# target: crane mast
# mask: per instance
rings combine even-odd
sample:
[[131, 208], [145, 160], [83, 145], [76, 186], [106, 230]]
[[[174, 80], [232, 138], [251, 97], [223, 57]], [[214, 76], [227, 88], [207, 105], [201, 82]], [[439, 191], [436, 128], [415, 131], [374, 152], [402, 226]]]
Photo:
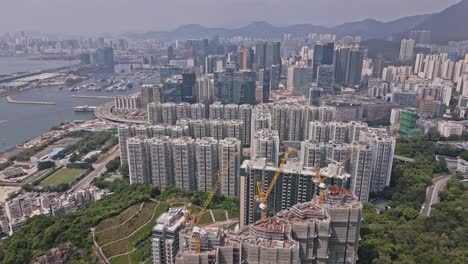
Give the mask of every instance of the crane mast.
[[280, 175], [283, 170], [283, 168], [287, 161], [289, 156], [291, 153], [293, 149], [292, 148], [288, 148], [286, 152], [284, 157], [280, 163], [280, 165], [277, 170], [276, 170], [273, 178], [267, 190], [264, 192], [261, 184], [258, 180], [257, 184], [257, 195], [255, 196], [255, 200], [256, 200], [260, 203], [259, 207], [261, 211], [261, 219], [265, 221], [268, 217], [268, 204], [267, 206], [268, 199], [272, 191], [275, 186]]

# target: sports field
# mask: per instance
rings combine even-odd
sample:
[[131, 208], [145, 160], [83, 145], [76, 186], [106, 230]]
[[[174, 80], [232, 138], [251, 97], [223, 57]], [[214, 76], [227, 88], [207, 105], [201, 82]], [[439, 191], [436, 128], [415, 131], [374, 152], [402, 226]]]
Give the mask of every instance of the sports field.
[[87, 171], [83, 169], [72, 169], [62, 168], [46, 178], [39, 183], [39, 187], [47, 187], [47, 186], [51, 187], [58, 186], [62, 184], [70, 184], [77, 178], [81, 175]]

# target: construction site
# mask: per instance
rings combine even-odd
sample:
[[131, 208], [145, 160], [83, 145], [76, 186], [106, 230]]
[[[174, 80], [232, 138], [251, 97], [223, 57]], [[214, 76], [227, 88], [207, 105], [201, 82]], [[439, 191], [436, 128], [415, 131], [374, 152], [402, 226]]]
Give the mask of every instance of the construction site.
[[[256, 160], [251, 169], [255, 167], [260, 171], [269, 171], [264, 177], [250, 179], [250, 196], [241, 188], [241, 192], [248, 200], [241, 200], [241, 222], [234, 229], [224, 228], [227, 226], [217, 223], [203, 226], [199, 225], [200, 217], [207, 209], [222, 182], [224, 173], [237, 156], [237, 152], [232, 155], [231, 159], [224, 169], [220, 171], [217, 182], [200, 212], [194, 214], [188, 209], [175, 213], [174, 209], [159, 219], [158, 223], [168, 222], [166, 226], [159, 224], [153, 231], [153, 260], [158, 259], [157, 263], [202, 264], [224, 263], [231, 264], [250, 263], [254, 264], [281, 263], [308, 263], [313, 264], [356, 263], [362, 214], [362, 204], [352, 191], [331, 185], [327, 186], [327, 179], [336, 176], [343, 179], [342, 167], [344, 163], [351, 159], [366, 143], [362, 143], [340, 162], [336, 162], [321, 170], [316, 165], [313, 171], [304, 170], [296, 158], [290, 158], [297, 150], [287, 149], [278, 167], [267, 165], [265, 159]], [[289, 185], [289, 189], [285, 195], [284, 188], [288, 189], [286, 182], [294, 181], [297, 186], [307, 186], [302, 191], [304, 195], [298, 199], [292, 198], [288, 200], [290, 204], [282, 204], [277, 202], [279, 196], [294, 196], [301, 192]], [[251, 161], [245, 161], [244, 169], [249, 166]], [[251, 214], [257, 217], [246, 218], [244, 214]], [[252, 212], [245, 212], [246, 207]], [[321, 171], [325, 172], [323, 177]]]
[[179, 243], [179, 251], [175, 259], [177, 264], [242, 263], [250, 263], [254, 264], [271, 263], [355, 263], [357, 259], [357, 252], [360, 226], [362, 215], [362, 205], [351, 192], [340, 188], [332, 187], [327, 191], [325, 203], [321, 204], [319, 199], [295, 205], [288, 210], [284, 210], [272, 217], [259, 221], [240, 230], [228, 231], [218, 226], [208, 226], [202, 229], [200, 234], [201, 248], [200, 252], [196, 252], [196, 243], [190, 223], [180, 234]]

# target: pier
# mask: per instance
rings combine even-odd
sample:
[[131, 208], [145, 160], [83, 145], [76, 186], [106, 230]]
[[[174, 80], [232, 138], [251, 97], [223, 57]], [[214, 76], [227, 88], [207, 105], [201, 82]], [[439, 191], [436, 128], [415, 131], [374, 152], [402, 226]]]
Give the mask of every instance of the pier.
[[56, 105], [56, 103], [54, 102], [50, 102], [32, 101], [19, 101], [15, 100], [10, 96], [6, 96], [6, 99], [8, 103], [17, 104], [28, 104], [45, 105]]
[[115, 96], [99, 96], [95, 95], [97, 96], [91, 95], [72, 95], [73, 98], [80, 98], [97, 99], [114, 99]]

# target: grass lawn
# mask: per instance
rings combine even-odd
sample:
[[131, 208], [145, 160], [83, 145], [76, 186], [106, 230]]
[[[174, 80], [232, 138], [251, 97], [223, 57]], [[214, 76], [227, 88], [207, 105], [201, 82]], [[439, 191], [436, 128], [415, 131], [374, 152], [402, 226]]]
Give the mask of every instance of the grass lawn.
[[71, 183], [77, 178], [81, 175], [87, 171], [83, 169], [72, 169], [62, 168], [48, 177], [43, 180], [39, 183], [39, 187], [53, 186], [57, 186], [63, 184], [69, 184]]

